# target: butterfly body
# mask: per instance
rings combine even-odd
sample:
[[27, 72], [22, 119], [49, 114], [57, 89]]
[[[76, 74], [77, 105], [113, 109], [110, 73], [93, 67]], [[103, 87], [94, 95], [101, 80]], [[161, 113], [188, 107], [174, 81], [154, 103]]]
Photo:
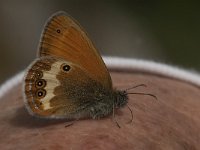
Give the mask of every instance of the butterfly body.
[[73, 20], [63, 12], [59, 12], [51, 17], [47, 23], [44, 30], [39, 47], [39, 56], [28, 68], [24, 80], [24, 97], [25, 105], [31, 115], [46, 118], [58, 118], [75, 119], [92, 117], [90, 118], [100, 118], [108, 115], [116, 108], [122, 107], [126, 104], [128, 99], [125, 91], [118, 91], [113, 89], [110, 75], [101, 57], [81, 27]]

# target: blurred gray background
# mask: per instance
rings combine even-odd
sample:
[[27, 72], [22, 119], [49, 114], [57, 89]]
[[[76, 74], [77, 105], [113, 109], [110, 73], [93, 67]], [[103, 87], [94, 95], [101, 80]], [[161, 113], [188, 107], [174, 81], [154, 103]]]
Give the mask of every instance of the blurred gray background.
[[0, 4], [0, 83], [1, 83], [16, 73], [24, 69], [36, 56], [36, 51], [42, 29], [47, 18], [57, 11], [61, 10], [65, 11], [78, 21], [83, 26], [102, 55], [118, 56], [132, 58], [139, 58], [157, 61], [180, 66], [197, 70], [200, 70], [200, 61], [199, 57], [200, 51], [200, 11], [198, 2], [186, 1], [175, 2], [171, 1], [141, 0], [130, 1], [126, 0], [103, 0], [99, 1], [89, 0], [31, 0], [27, 1], [23, 0], [14, 1], [8, 0], [1, 0]]

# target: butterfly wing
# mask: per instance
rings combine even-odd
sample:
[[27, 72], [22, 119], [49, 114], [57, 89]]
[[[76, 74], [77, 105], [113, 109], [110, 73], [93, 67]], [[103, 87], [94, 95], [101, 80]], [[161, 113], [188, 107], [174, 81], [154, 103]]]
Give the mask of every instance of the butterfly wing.
[[86, 33], [79, 24], [65, 13], [63, 12], [58, 12], [52, 16], [46, 24], [41, 39], [39, 47], [39, 57], [50, 56], [54, 56], [62, 58], [65, 60], [72, 62], [79, 65], [86, 70], [91, 78], [97, 81], [102, 84], [105, 88], [112, 89], [112, 83], [111, 78], [107, 69], [101, 57], [98, 52], [95, 48], [93, 44], [88, 37]]
[[68, 61], [62, 60], [60, 58], [52, 57], [46, 56], [48, 57], [37, 58], [28, 68], [26, 76], [25, 74], [24, 93], [24, 98], [26, 106], [31, 114], [35, 116], [45, 117], [50, 118], [79, 118], [88, 117], [89, 114], [88, 107], [94, 104], [94, 99], [100, 96], [97, 94], [104, 93], [106, 91], [103, 86], [92, 79], [87, 75], [87, 71], [83, 69], [78, 65]]

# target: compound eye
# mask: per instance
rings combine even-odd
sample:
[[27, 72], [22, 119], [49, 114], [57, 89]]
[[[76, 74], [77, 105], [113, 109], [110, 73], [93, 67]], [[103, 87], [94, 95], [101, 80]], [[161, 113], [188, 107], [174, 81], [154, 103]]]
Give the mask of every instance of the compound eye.
[[70, 65], [66, 64], [62, 64], [61, 67], [62, 71], [67, 72], [71, 69]]

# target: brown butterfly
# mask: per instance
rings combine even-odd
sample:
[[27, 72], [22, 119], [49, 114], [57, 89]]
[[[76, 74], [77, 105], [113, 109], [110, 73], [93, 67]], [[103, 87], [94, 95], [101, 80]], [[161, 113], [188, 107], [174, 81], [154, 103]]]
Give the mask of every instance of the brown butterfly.
[[28, 68], [24, 80], [24, 97], [25, 105], [31, 115], [47, 118], [56, 118], [77, 119], [90, 117], [94, 119], [106, 116], [112, 113], [115, 108], [119, 108], [125, 106], [128, 100], [127, 94], [127, 90], [122, 90], [122, 91], [113, 89], [111, 78], [109, 73], [100, 55], [88, 37], [86, 33], [79, 24], [65, 13], [63, 12], [58, 12], [51, 17], [46, 24], [43, 32], [39, 46], [38, 57]]

